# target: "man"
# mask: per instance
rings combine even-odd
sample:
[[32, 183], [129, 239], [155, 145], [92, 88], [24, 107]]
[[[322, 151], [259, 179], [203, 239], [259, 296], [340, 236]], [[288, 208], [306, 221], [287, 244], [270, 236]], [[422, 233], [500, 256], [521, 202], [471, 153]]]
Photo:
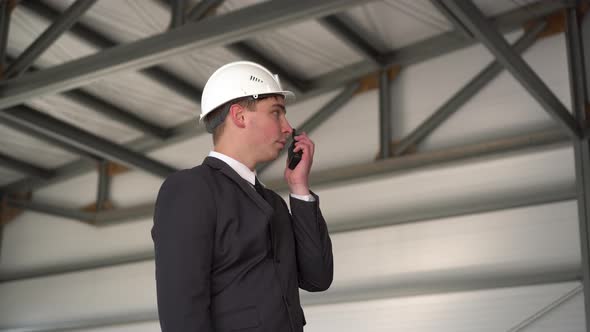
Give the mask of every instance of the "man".
[[314, 144], [304, 132], [296, 137], [295, 152], [302, 152], [301, 161], [293, 170], [285, 166], [284, 177], [290, 189], [290, 213], [286, 204], [278, 194], [260, 185], [255, 170], [258, 164], [276, 159], [293, 130], [285, 117], [285, 99], [293, 94], [282, 89], [277, 77], [258, 64], [240, 61], [228, 64], [218, 69], [209, 79], [203, 91], [201, 107], [201, 119], [213, 135], [214, 149], [200, 166], [172, 174], [161, 187], [156, 204], [152, 234], [155, 246], [158, 307], [161, 327], [163, 332], [202, 331], [302, 331], [305, 320], [300, 303], [298, 288], [313, 292], [326, 290], [331, 285], [333, 274], [333, 260], [331, 242], [320, 210], [318, 197], [309, 190], [308, 178], [314, 154]]

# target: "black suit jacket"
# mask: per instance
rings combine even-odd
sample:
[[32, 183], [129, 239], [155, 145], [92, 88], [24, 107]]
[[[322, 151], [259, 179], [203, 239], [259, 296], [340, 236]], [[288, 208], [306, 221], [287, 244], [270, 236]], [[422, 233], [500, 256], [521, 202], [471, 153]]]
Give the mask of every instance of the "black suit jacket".
[[332, 282], [333, 272], [332, 248], [326, 225], [319, 208], [319, 197], [314, 203], [291, 198], [291, 215], [283, 199], [272, 191], [264, 188], [264, 198], [259, 195], [252, 186], [223, 161], [208, 156], [202, 165], [189, 170], [182, 170], [168, 177], [161, 187], [156, 204], [152, 234], [155, 246], [156, 277], [159, 319], [163, 332], [202, 331], [302, 331], [305, 320], [300, 303], [298, 288], [313, 291], [325, 291]]

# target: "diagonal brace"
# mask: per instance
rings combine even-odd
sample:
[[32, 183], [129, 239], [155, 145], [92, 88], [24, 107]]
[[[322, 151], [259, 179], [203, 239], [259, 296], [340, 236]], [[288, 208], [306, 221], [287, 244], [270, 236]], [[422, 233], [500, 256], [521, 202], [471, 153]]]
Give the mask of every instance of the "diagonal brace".
[[568, 110], [524, 60], [510, 46], [504, 38], [488, 21], [484, 14], [469, 0], [461, 1], [443, 0], [444, 4], [454, 13], [473, 34], [480, 41], [494, 54], [496, 58], [549, 114], [566, 131], [570, 137], [577, 139], [582, 139], [582, 131], [580, 127]]
[[78, 0], [72, 5], [31, 44], [7, 69], [5, 75], [7, 77], [14, 77], [19, 75], [26, 71], [27, 68], [32, 65], [37, 58], [46, 50], [84, 14], [97, 0]]
[[[498, 61], [494, 61], [485, 68], [464, 86], [438, 109], [427, 119], [396, 145], [394, 149], [394, 156], [398, 156], [404, 153], [411, 147], [418, 144], [422, 141], [474, 96], [480, 91], [500, 73], [504, 68]], [[542, 23], [535, 26], [519, 39], [514, 45], [514, 50], [519, 53], [523, 52], [533, 44], [541, 31], [545, 28], [546, 24]]]
[[36, 132], [39, 132], [65, 144], [90, 153], [106, 159], [112, 160], [133, 168], [144, 170], [161, 177], [165, 177], [176, 171], [176, 169], [125, 147], [114, 143], [73, 126], [69, 125], [25, 106], [21, 106], [15, 108], [0, 110], [0, 119], [6, 119], [15, 122]]

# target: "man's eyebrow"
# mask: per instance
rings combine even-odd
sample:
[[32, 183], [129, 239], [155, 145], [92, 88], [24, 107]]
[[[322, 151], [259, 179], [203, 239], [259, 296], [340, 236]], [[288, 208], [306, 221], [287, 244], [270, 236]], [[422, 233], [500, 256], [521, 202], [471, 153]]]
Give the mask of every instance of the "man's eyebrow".
[[286, 113], [286, 109], [284, 105], [282, 104], [273, 104], [272, 107], [277, 107], [281, 109], [282, 111]]

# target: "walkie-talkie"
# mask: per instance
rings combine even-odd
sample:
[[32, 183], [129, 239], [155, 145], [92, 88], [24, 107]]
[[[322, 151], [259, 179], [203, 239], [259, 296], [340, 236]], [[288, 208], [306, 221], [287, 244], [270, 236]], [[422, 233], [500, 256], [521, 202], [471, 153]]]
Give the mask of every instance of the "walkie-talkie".
[[301, 160], [302, 156], [302, 151], [294, 152], [295, 146], [295, 142], [296, 130], [297, 129], [293, 128], [292, 133], [292, 142], [288, 150], [288, 165], [289, 169], [293, 170]]

